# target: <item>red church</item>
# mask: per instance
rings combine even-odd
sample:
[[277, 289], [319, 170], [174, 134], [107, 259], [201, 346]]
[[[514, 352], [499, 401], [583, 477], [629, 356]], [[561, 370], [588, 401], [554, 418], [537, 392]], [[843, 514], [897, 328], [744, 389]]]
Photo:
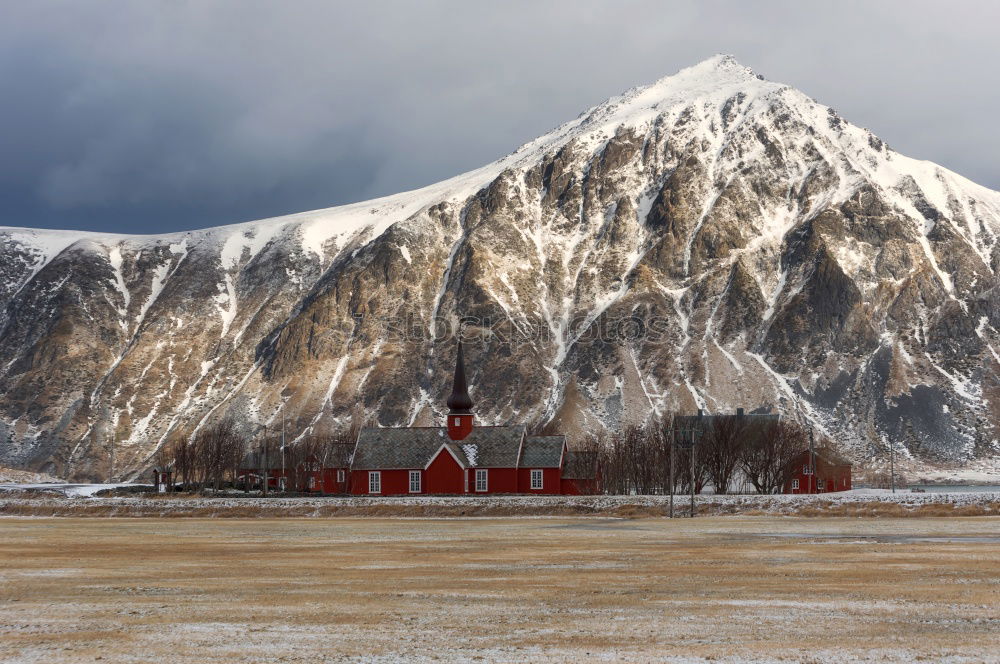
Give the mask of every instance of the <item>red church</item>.
[[524, 425], [496, 426], [476, 426], [472, 410], [474, 405], [468, 393], [462, 347], [459, 343], [452, 394], [447, 399], [448, 413], [445, 427], [365, 428], [360, 433], [350, 467], [349, 492], [356, 495], [477, 494], [576, 494], [596, 492], [598, 479], [596, 453], [570, 450], [563, 436], [529, 436]]

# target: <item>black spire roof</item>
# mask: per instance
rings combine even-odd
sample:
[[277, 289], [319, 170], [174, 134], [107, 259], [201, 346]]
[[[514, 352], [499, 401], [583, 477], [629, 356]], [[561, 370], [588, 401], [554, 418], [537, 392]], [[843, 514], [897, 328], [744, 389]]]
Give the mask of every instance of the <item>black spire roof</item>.
[[449, 414], [469, 414], [474, 404], [468, 393], [467, 381], [465, 371], [462, 344], [459, 340], [452, 394], [447, 398], [447, 405], [450, 409]]

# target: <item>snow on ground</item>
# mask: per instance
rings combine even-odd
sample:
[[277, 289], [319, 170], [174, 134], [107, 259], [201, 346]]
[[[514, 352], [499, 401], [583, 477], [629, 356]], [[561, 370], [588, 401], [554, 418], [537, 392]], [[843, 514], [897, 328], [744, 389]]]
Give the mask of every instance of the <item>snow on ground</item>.
[[[112, 496], [96, 496], [103, 489], [133, 485], [23, 485], [0, 485], [0, 515], [109, 516], [153, 517], [174, 516], [276, 518], [287, 517], [384, 516], [427, 517], [522, 516], [540, 517], [566, 515], [613, 516], [667, 516], [670, 496], [657, 495], [537, 496], [526, 495], [369, 497], [365, 496], [267, 497], [232, 492], [217, 496], [137, 494]], [[696, 495], [695, 502], [698, 515], [736, 515], [751, 514], [804, 515], [887, 514], [902, 516], [937, 510], [942, 514], [973, 515], [1000, 514], [1000, 490], [940, 492], [917, 492], [862, 489], [853, 491], [813, 495]], [[690, 496], [676, 494], [674, 502], [676, 516], [687, 516], [690, 510]], [[4, 497], [2, 491], [44, 491], [49, 495]], [[86, 497], [85, 501], [72, 499]]]
[[911, 483], [920, 484], [965, 485], [1000, 485], [1000, 458], [985, 458], [971, 461], [963, 467], [947, 468], [920, 467], [903, 469]]
[[0, 483], [0, 491], [33, 491], [54, 492], [68, 498], [91, 498], [101, 491], [126, 487], [141, 486], [128, 483], [108, 483], [104, 484], [96, 483], [79, 484], [65, 483], [55, 480], [47, 483], [43, 480], [32, 483]]

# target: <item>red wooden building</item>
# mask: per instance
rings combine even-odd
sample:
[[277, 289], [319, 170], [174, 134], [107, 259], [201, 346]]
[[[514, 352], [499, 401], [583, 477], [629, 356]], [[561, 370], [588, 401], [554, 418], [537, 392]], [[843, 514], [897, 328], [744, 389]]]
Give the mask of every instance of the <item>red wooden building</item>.
[[462, 348], [459, 344], [452, 395], [446, 400], [449, 410], [445, 427], [366, 428], [360, 433], [351, 463], [349, 492], [358, 495], [467, 494], [575, 494], [596, 492], [598, 479], [595, 456], [585, 452], [570, 452], [563, 436], [528, 436], [524, 425], [498, 426], [476, 426], [472, 412], [473, 403], [468, 394]]
[[596, 450], [585, 450], [581, 451], [567, 450], [563, 463], [560, 481], [561, 493], [565, 495], [589, 495], [601, 493], [598, 459]]
[[303, 492], [329, 494], [340, 494], [348, 492], [348, 480], [350, 475], [349, 458], [323, 461], [315, 455], [310, 456], [296, 465], [294, 477], [292, 479], [296, 490]]
[[792, 468], [789, 479], [784, 488], [784, 493], [800, 494], [823, 493], [846, 491], [852, 489], [852, 465], [829, 449], [822, 448], [811, 451], [806, 449], [799, 453], [791, 463]]
[[268, 490], [282, 490], [288, 483], [287, 476], [282, 482], [282, 477], [286, 475], [281, 463], [280, 456], [273, 453], [269, 455], [260, 450], [256, 452], [250, 452], [243, 458], [236, 478], [237, 484], [249, 489], [259, 489], [263, 486], [265, 475], [267, 479]]
[[[266, 473], [268, 489], [272, 491], [291, 491], [330, 494], [347, 493], [349, 473], [349, 457], [342, 459], [328, 459], [325, 463], [314, 455], [297, 463], [288, 462], [282, 463], [279, 454], [272, 453], [265, 459], [261, 452], [254, 452], [245, 456], [237, 475], [237, 484], [245, 484], [248, 489], [258, 490], [262, 487]], [[263, 470], [266, 464], [267, 472]]]
[[154, 491], [158, 493], [166, 493], [174, 490], [173, 473], [172, 469], [165, 467], [153, 467], [152, 472]]

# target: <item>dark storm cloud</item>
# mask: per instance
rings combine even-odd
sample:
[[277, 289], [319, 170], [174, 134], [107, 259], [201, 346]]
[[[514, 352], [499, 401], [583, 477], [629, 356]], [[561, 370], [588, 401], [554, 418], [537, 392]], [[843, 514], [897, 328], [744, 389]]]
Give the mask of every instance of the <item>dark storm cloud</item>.
[[654, 80], [718, 52], [728, 52], [772, 80], [790, 83], [878, 134], [903, 153], [938, 162], [992, 188], [1000, 188], [1000, 137], [992, 117], [1000, 97], [996, 67], [1000, 54], [992, 35], [1000, 15], [998, 3], [867, 3], [733, 2], [372, 3], [208, 1], [170, 2], [25, 2], [6, 3], [0, 36], [0, 224], [153, 232], [218, 224], [350, 202], [421, 186], [487, 163], [611, 95]]

